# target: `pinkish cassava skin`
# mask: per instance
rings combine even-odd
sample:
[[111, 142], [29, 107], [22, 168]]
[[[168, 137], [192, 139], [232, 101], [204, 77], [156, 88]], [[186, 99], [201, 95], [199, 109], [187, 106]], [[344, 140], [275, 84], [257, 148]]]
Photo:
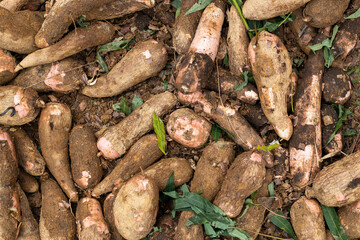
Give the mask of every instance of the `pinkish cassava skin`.
[[96, 138], [92, 130], [88, 127], [81, 125], [76, 125], [72, 130], [70, 134], [69, 141], [69, 150], [71, 162], [71, 170], [74, 181], [80, 188], [84, 190], [88, 188], [93, 188], [101, 179], [103, 175], [103, 171], [100, 159], [97, 155], [98, 151], [96, 145]]
[[326, 71], [325, 72], [323, 76], [322, 85], [322, 89], [323, 99], [328, 103], [340, 104], [343, 105], [350, 99], [351, 95], [351, 83], [350, 78], [346, 72], [339, 68], [332, 67]]
[[27, 198], [25, 194], [18, 184], [16, 185], [19, 195], [20, 202], [21, 208], [21, 224], [18, 237], [17, 236], [17, 240], [40, 240], [40, 236], [38, 223], [35, 219], [32, 212]]
[[1, 49], [0, 50], [0, 85], [4, 84], [8, 82], [14, 77], [15, 77], [15, 71], [14, 73], [15, 67], [15, 59], [8, 51]]
[[56, 62], [49, 64], [42, 65], [36, 66], [23, 70], [10, 84], [20, 86], [26, 88], [30, 87], [38, 92], [47, 92], [49, 91], [64, 92], [66, 93], [76, 91], [82, 85], [87, 81], [87, 77], [81, 66], [83, 62], [77, 59], [73, 58], [66, 58], [66, 59]]
[[39, 224], [40, 236], [42, 240], [71, 240], [75, 239], [76, 233], [76, 225], [75, 218], [71, 210], [71, 206], [68, 200], [63, 192], [57, 183], [53, 179], [50, 178], [41, 180], [42, 203]]
[[260, 5], [257, 0], [247, 0], [244, 4], [242, 8], [243, 14], [246, 19], [257, 20], [264, 20], [276, 17], [293, 11], [309, 2], [311, 0], [262, 0]]
[[112, 191], [113, 188], [118, 186], [128, 180], [132, 175], [149, 166], [161, 157], [163, 154], [159, 148], [158, 143], [157, 137], [155, 134], [151, 134], [145, 136], [141, 138], [132, 146], [128, 152], [119, 162], [109, 175], [106, 176], [100, 183], [96, 185], [92, 192], [92, 196], [98, 197], [102, 194]]
[[173, 44], [175, 51], [179, 54], [184, 54], [188, 52], [190, 46], [195, 34], [201, 14], [201, 11], [197, 11], [193, 13], [186, 15], [185, 14], [194, 4], [198, 2], [197, 0], [189, 0], [181, 2], [181, 8], [179, 14], [175, 20], [173, 38], [172, 37]]
[[[4, 113], [8, 108], [8, 112], [2, 116], [0, 116], [0, 124], [14, 126], [23, 125], [34, 120], [37, 116], [39, 112], [39, 108], [45, 104], [39, 99], [38, 93], [31, 89], [25, 89], [25, 90], [20, 87], [9, 85], [5, 86], [0, 86], [0, 113]], [[14, 113], [13, 117], [11, 115]]]
[[111, 231], [111, 239], [116, 240], [122, 240], [125, 239], [121, 236], [116, 227], [115, 222], [113, 211], [113, 206], [116, 195], [115, 193], [109, 193], [105, 199], [103, 205], [103, 207], [104, 217]]
[[154, 7], [156, 1], [152, 0], [116, 0], [112, 2], [107, 4], [102, 4], [101, 6], [92, 9], [85, 14], [86, 20], [103, 20], [110, 19], [119, 18], [125, 15], [146, 9]]
[[341, 151], [343, 146], [342, 139], [343, 139], [341, 130], [339, 131], [334, 135], [333, 140], [331, 140], [328, 144], [328, 142], [330, 138], [334, 132], [338, 121], [338, 115], [335, 110], [331, 106], [326, 104], [322, 104], [321, 110], [322, 124], [322, 146], [325, 151], [329, 153], [339, 152]]
[[291, 221], [293, 227], [297, 237], [300, 239], [315, 240], [326, 240], [326, 235], [324, 219], [321, 207], [320, 206], [317, 201], [309, 199], [303, 196], [293, 204], [290, 211]]
[[23, 129], [19, 128], [11, 128], [10, 133], [14, 140], [16, 152], [18, 158], [19, 164], [28, 174], [35, 176], [40, 176], [44, 173], [46, 164], [44, 159], [38, 150], [32, 139], [31, 139]]
[[[246, 150], [250, 150], [257, 147], [259, 145], [264, 145], [264, 141], [258, 134], [251, 126], [242, 115], [241, 115], [233, 108], [231, 106], [223, 105], [218, 100], [215, 92], [196, 92], [192, 94], [182, 94], [179, 90], [178, 92], [179, 100], [184, 104], [199, 104], [203, 110], [206, 115], [217, 123], [223, 128], [227, 130], [231, 135], [234, 141]], [[263, 152], [264, 158], [268, 167], [271, 167], [273, 164], [273, 155], [269, 152]]]
[[27, 56], [16, 66], [15, 71], [16, 72], [29, 67], [45, 64], [51, 63], [65, 58], [73, 55], [87, 48], [103, 44], [110, 41], [113, 38], [115, 31], [114, 27], [109, 23], [101, 22], [96, 22], [85, 28], [78, 28], [69, 33], [65, 37], [55, 44], [43, 49], [38, 50], [32, 53]]
[[315, 198], [322, 204], [326, 206], [335, 207], [340, 207], [354, 202], [360, 200], [360, 150], [347, 156], [322, 169], [316, 176], [314, 180], [311, 188], [307, 188], [305, 193], [307, 197], [311, 198]]
[[199, 22], [196, 33], [188, 51], [179, 66], [179, 70], [175, 82], [175, 87], [180, 91], [185, 94], [193, 93], [200, 90], [204, 84], [203, 82], [207, 80], [211, 73], [217, 53], [219, 45], [221, 32], [225, 14], [224, 15], [225, 3], [220, 0], [217, 0], [209, 4], [205, 9]]
[[76, 209], [77, 229], [79, 240], [91, 240], [95, 239], [102, 240], [110, 240], [111, 234], [108, 225], [105, 220], [103, 216], [101, 207], [100, 202], [93, 198], [87, 197], [80, 199]]
[[231, 11], [227, 12], [229, 24], [229, 28], [227, 37], [228, 49], [229, 61], [229, 65], [230, 71], [236, 75], [236, 76], [240, 76], [244, 71], [249, 70], [250, 66], [248, 55], [248, 51], [249, 39], [247, 34], [246, 29], [241, 19], [239, 14], [236, 9], [235, 6], [231, 6], [230, 10]]
[[72, 119], [70, 109], [67, 105], [59, 103], [48, 103], [41, 113], [39, 121], [39, 137], [42, 153], [48, 168], [59, 184], [71, 201], [78, 201], [78, 194], [71, 176], [68, 149], [68, 142]]
[[224, 69], [219, 67], [216, 71], [213, 71], [211, 75], [207, 81], [205, 81], [205, 88], [214, 91], [218, 92], [220, 87], [221, 94], [232, 94], [236, 96], [236, 98], [243, 102], [251, 104], [255, 104], [259, 99], [258, 92], [255, 86], [250, 83], [246, 84], [241, 90], [236, 90], [235, 92], [236, 87], [244, 83], [244, 80], [237, 74], [232, 73]]
[[257, 151], [249, 151], [241, 154], [237, 156], [227, 172], [223, 183], [220, 190], [216, 196], [213, 203], [216, 205], [226, 213], [228, 217], [233, 218], [239, 215], [243, 206], [245, 199], [254, 192], [261, 187], [265, 179], [265, 175], [266, 171], [265, 167], [265, 163], [261, 154]]
[[294, 133], [290, 141], [289, 151], [290, 155], [290, 172], [293, 177], [292, 181], [294, 186], [301, 188], [309, 184], [319, 170], [320, 166], [319, 160], [322, 154], [321, 135], [321, 90], [320, 88], [321, 80], [324, 68], [324, 63], [322, 51], [317, 51], [316, 55], [311, 54], [305, 64], [304, 71], [301, 76], [294, 99], [294, 113], [297, 118], [294, 129]]
[[[166, 188], [167, 182], [173, 171], [174, 173], [174, 183], [176, 187], [186, 183], [192, 178], [193, 174], [193, 170], [190, 164], [186, 159], [182, 158], [165, 158], [155, 163], [143, 171], [143, 175], [148, 178], [152, 179], [157, 186], [160, 192]], [[140, 173], [136, 175], [142, 175]]]
[[39, 185], [35, 177], [34, 177], [30, 175], [20, 168], [19, 170], [18, 181], [23, 191], [27, 192], [28, 193], [33, 193], [39, 191]]
[[165, 67], [167, 60], [167, 52], [163, 44], [154, 40], [147, 40], [139, 43], [126, 54], [112, 69], [108, 74], [97, 79], [93, 85], [88, 85], [82, 90], [82, 94], [92, 97], [108, 97], [118, 95], [131, 87], [151, 77], [155, 76]]
[[35, 45], [34, 38], [37, 32], [40, 28], [43, 21], [43, 14], [39, 12], [31, 11], [24, 11], [12, 12], [4, 8], [0, 7], [0, 24], [1, 28], [0, 33], [0, 48], [22, 54], [27, 54], [32, 52], [37, 49]]
[[119, 191], [116, 196], [113, 208], [114, 217], [116, 226], [121, 235], [126, 239], [133, 240], [141, 239], [150, 233], [156, 221], [159, 201], [159, 191], [157, 185], [152, 180], [141, 175], [137, 175], [129, 180]]
[[110, 127], [99, 137], [97, 144], [98, 149], [100, 150], [105, 158], [115, 159], [122, 155], [142, 136], [153, 129], [153, 125], [152, 116], [154, 112], [160, 118], [166, 113], [172, 109], [178, 102], [176, 96], [169, 92], [165, 92], [160, 94], [155, 95], [139, 107], [118, 124]]
[[360, 200], [350, 204], [339, 208], [337, 212], [341, 223], [344, 229], [346, 234], [352, 239], [359, 239], [360, 237]]
[[[74, 1], [64, 0], [59, 0], [52, 6], [40, 29], [35, 37], [35, 42], [36, 46], [40, 48], [44, 48], [48, 47], [54, 43], [62, 37], [67, 31], [69, 26], [79, 17], [85, 13], [104, 4], [107, 4], [116, 0], [101, 0], [103, 1], [91, 0]], [[91, 26], [88, 27], [91, 28]]]
[[211, 130], [212, 126], [205, 118], [197, 114], [192, 110], [188, 108], [182, 108], [177, 110], [176, 110], [170, 114], [168, 122], [166, 126], [167, 131], [170, 137], [179, 143], [187, 147], [194, 148], [200, 147], [206, 143], [210, 135]]
[[292, 63], [290, 59], [289, 54], [286, 48], [279, 38], [275, 35], [264, 31], [262, 31], [257, 38], [253, 38], [249, 45], [248, 52], [253, 73], [259, 93], [261, 105], [265, 115], [273, 127], [278, 136], [286, 140], [289, 140], [293, 132], [293, 125], [287, 113], [287, 101], [286, 96], [291, 86]]

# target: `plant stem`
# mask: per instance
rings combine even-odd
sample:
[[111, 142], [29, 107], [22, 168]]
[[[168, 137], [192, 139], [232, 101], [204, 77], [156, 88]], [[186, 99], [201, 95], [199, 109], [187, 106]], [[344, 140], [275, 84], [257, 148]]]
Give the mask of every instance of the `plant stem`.
[[253, 37], [253, 35], [249, 32], [250, 28], [248, 25], [248, 24], [242, 13], [241, 9], [236, 0], [231, 0], [231, 1], [237, 10], [243, 23], [245, 27], [248, 32], [248, 34], [251, 40]]

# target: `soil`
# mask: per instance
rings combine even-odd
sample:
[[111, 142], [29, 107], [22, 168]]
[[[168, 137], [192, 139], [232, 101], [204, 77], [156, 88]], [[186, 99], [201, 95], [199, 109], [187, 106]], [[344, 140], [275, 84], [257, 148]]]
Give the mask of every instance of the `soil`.
[[[123, 97], [131, 103], [134, 96], [141, 97], [145, 102], [153, 95], [166, 91], [175, 93], [174, 80], [174, 74], [179, 57], [172, 48], [172, 30], [174, 22], [176, 9], [172, 8], [170, 0], [159, 1], [156, 7], [132, 14], [113, 20], [109, 20], [117, 29], [116, 38], [133, 39], [130, 48], [137, 42], [152, 38], [164, 42], [168, 52], [169, 59], [166, 67], [157, 75], [115, 97], [98, 99], [85, 96], [77, 92], [66, 94], [51, 92], [39, 95], [45, 102], [54, 101], [62, 102], [70, 106], [73, 117], [73, 125], [84, 124], [91, 127], [94, 132], [101, 132], [106, 128], [118, 123], [125, 118], [125, 114], [113, 110], [112, 106]], [[287, 172], [284, 179], [275, 181], [275, 194], [276, 200], [272, 210], [279, 209], [288, 217], [291, 204], [304, 195], [304, 191], [296, 191], [290, 183], [290, 177]], [[358, 75], [355, 73], [350, 76], [352, 80], [352, 90], [351, 99], [343, 106], [351, 110], [352, 114], [344, 122], [339, 131], [347, 129], [360, 129], [360, 80]], [[156, 227], [161, 227], [162, 232], [155, 232], [150, 239], [173, 239], [177, 218], [171, 219], [172, 202], [160, 203], [159, 212]], [[191, 149], [183, 146], [174, 141], [167, 136], [168, 143], [167, 150], [167, 157], [182, 157], [187, 159], [195, 169], [204, 148]], [[292, 60], [296, 58], [306, 60], [306, 54], [301, 51], [288, 25], [283, 25], [275, 32], [284, 42], [290, 54]], [[104, 73], [100, 66], [96, 61], [96, 47], [85, 50], [75, 56], [87, 62], [84, 67], [89, 79], [98, 77]], [[326, 166], [348, 154], [359, 150], [360, 131], [355, 136], [344, 136], [342, 153], [333, 157], [328, 158], [323, 161], [323, 166]], [[267, 121], [254, 121], [254, 126], [267, 144], [275, 140], [280, 140], [276, 135]], [[287, 234], [275, 226], [266, 218], [260, 233], [278, 237], [289, 238]], [[250, 108], [231, 95], [221, 95], [222, 100], [229, 103], [244, 115], [249, 115]], [[126, 49], [102, 54], [110, 70], [126, 53]], [[37, 120], [23, 126], [24, 129], [34, 140], [39, 147], [38, 134], [38, 124]], [[33, 193], [30, 197], [35, 216], [39, 219], [39, 196]], [[119, 160], [109, 160], [102, 158], [102, 165], [106, 173], [110, 172]], [[228, 69], [223, 60], [225, 55], [223, 50], [218, 53], [217, 64], [223, 68]], [[228, 26], [225, 20], [222, 35], [222, 46], [226, 43], [225, 38]], [[223, 132], [222, 137], [231, 142], [230, 137]], [[287, 148], [289, 142], [281, 141], [282, 147]], [[236, 146], [237, 155], [243, 151], [240, 146]], [[89, 194], [78, 189], [81, 197]], [[18, 61], [25, 56], [16, 55]], [[353, 12], [352, 6], [345, 13]], [[163, 118], [165, 125], [169, 115]], [[259, 239], [271, 239], [259, 235]], [[214, 141], [214, 137], [210, 136], [209, 142]], [[259, 115], [258, 119], [264, 119], [264, 115]], [[297, 68], [300, 72], [304, 64]], [[179, 104], [176, 108], [184, 107]], [[282, 169], [288, 169], [287, 165]], [[199, 108], [194, 110], [199, 112]]]

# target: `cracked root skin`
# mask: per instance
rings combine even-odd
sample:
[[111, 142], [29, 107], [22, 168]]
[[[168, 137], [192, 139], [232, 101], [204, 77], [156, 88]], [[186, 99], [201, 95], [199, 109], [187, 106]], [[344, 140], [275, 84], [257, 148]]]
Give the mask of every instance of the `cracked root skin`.
[[287, 113], [287, 93], [290, 87], [292, 70], [292, 64], [287, 49], [277, 36], [262, 30], [258, 38], [253, 38], [249, 46], [249, 55], [255, 81], [258, 88], [261, 105], [265, 115], [274, 128], [278, 136], [288, 141], [292, 135], [293, 131], [292, 123]]

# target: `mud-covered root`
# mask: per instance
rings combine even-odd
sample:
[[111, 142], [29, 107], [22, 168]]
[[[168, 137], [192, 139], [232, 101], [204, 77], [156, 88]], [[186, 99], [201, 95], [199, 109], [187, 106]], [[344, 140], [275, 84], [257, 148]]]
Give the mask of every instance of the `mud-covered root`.
[[316, 55], [311, 54], [305, 64], [303, 76], [299, 81], [294, 99], [294, 113], [297, 118], [297, 122], [294, 128], [294, 133], [290, 141], [289, 151], [290, 155], [290, 171], [293, 178], [292, 181], [293, 185], [299, 188], [305, 187], [313, 179], [320, 168], [320, 159], [322, 154], [321, 139], [321, 115], [320, 111], [321, 105], [321, 81], [324, 68], [324, 63], [322, 51], [318, 51]]
[[139, 175], [130, 179], [119, 191], [116, 196], [113, 208], [113, 212], [117, 229], [124, 238], [133, 240], [143, 238], [149, 233], [150, 233], [156, 221], [159, 201], [159, 191], [157, 185], [150, 179], [141, 175]]
[[0, 50], [0, 85], [2, 85], [8, 82], [14, 77], [15, 77], [15, 71], [14, 73], [15, 67], [15, 59], [8, 51], [1, 49]]
[[323, 104], [321, 108], [322, 126], [322, 147], [327, 151], [325, 152], [332, 153], [339, 152], [342, 150], [343, 144], [342, 142], [343, 138], [342, 134], [339, 130], [334, 136], [332, 140], [328, 143], [331, 137], [335, 130], [338, 119], [338, 116], [336, 112], [330, 105], [324, 104]]
[[165, 92], [160, 94], [155, 95], [134, 111], [126, 118], [116, 125], [109, 127], [99, 138], [97, 144], [98, 149], [102, 152], [103, 156], [107, 158], [114, 159], [119, 157], [125, 153], [137, 140], [148, 132], [153, 129], [153, 122], [152, 117], [154, 112], [159, 117], [161, 117], [168, 112], [177, 104], [177, 100], [176, 96], [169, 92]]
[[0, 7], [1, 7], [13, 12], [18, 11], [24, 6], [27, 4], [28, 4], [29, 0], [2, 0], [4, 1], [0, 2]]
[[0, 155], [1, 159], [0, 166], [0, 187], [9, 186], [9, 185], [13, 186], [15, 183], [17, 179], [18, 175], [18, 162], [13, 141], [9, 133], [2, 129], [0, 129], [0, 150], [1, 148]]
[[287, 98], [286, 96], [292, 80], [292, 64], [287, 49], [281, 41], [276, 35], [263, 31], [262, 31], [257, 38], [253, 38], [249, 46], [248, 51], [254, 77], [259, 93], [261, 105], [265, 115], [273, 127], [278, 136], [286, 140], [289, 140], [293, 132], [293, 125], [287, 113]]
[[225, 15], [224, 13], [225, 3], [219, 0], [217, 0], [209, 4], [204, 11], [199, 22], [195, 35], [188, 52], [184, 57], [178, 68], [178, 74], [175, 81], [175, 87], [184, 94], [193, 93], [200, 90], [203, 86], [205, 81], [209, 78], [213, 67], [215, 58], [218, 50], [220, 39], [221, 31]]
[[39, 189], [39, 185], [35, 177], [32, 176], [25, 172], [24, 170], [20, 169], [18, 177], [19, 178], [18, 181], [23, 191], [27, 192], [28, 193], [33, 193], [38, 191]]
[[71, 176], [68, 149], [68, 142], [72, 119], [71, 116], [71, 110], [67, 105], [60, 103], [48, 103], [41, 113], [39, 121], [39, 137], [41, 149], [47, 166], [50, 171], [71, 201], [78, 201], [78, 194]]
[[192, 225], [188, 227], [187, 226], [187, 220], [196, 215], [192, 212], [188, 211], [182, 211], [180, 215], [177, 226], [175, 232], [175, 238], [173, 239], [182, 240], [203, 240], [204, 238], [204, 231], [202, 225]]
[[293, 204], [290, 211], [291, 221], [293, 227], [297, 237], [300, 239], [320, 239], [325, 240], [326, 236], [325, 225], [322, 210], [320, 206], [317, 201], [309, 199], [303, 196]]
[[40, 48], [44, 48], [48, 47], [53, 44], [63, 36], [67, 32], [68, 28], [77, 18], [96, 7], [100, 7], [101, 5], [115, 1], [116, 0], [107, 0], [99, 1], [95, 0], [75, 1], [68, 1], [64, 0], [62, 1], [57, 1], [51, 8], [41, 27], [35, 37], [35, 42], [36, 46]]
[[43, 21], [43, 17], [41, 13], [32, 11], [26, 11], [12, 12], [0, 6], [0, 23], [1, 27], [0, 34], [0, 48], [3, 49], [22, 54], [27, 54], [32, 52], [37, 49], [35, 45], [34, 38], [37, 32], [40, 28]]
[[337, 212], [342, 226], [344, 229], [346, 234], [352, 239], [359, 239], [360, 237], [360, 200], [350, 204], [339, 208]]
[[100, 183], [96, 185], [92, 192], [92, 196], [99, 197], [101, 194], [109, 192], [131, 178], [132, 175], [149, 166], [161, 157], [163, 154], [159, 148], [158, 143], [157, 136], [154, 134], [150, 134], [141, 138], [132, 146], [128, 152], [119, 162], [112, 171], [112, 172], [105, 177]]
[[322, 169], [317, 175], [314, 180], [311, 188], [307, 187], [305, 193], [308, 198], [315, 198], [322, 204], [326, 206], [337, 207], [345, 206], [354, 202], [360, 200], [360, 151], [347, 156]]
[[205, 83], [204, 88], [218, 92], [220, 87], [221, 94], [235, 95], [237, 99], [245, 103], [254, 104], [259, 100], [258, 92], [255, 86], [250, 83], [246, 84], [241, 90], [236, 90], [236, 86], [237, 87], [244, 83], [244, 79], [239, 76], [239, 74], [234, 74], [222, 68], [218, 68], [218, 71], [213, 71], [209, 78]]
[[323, 98], [327, 103], [344, 104], [350, 99], [351, 95], [351, 83], [350, 78], [347, 74], [346, 72], [339, 68], [331, 68], [325, 72], [323, 76], [322, 87]]
[[241, 115], [251, 124], [251, 126], [257, 130], [261, 129], [263, 127], [267, 124], [268, 124], [268, 120], [265, 115], [263, 111], [259, 105], [243, 104], [238, 110]]
[[152, 179], [157, 186], [160, 192], [166, 188], [167, 182], [172, 173], [174, 172], [174, 183], [176, 187], [186, 183], [192, 178], [193, 174], [193, 170], [190, 165], [190, 164], [186, 159], [182, 158], [166, 158], [159, 161], [147, 168], [141, 173], [136, 175], [143, 175], [148, 178]]
[[264, 20], [276, 17], [293, 11], [309, 2], [311, 0], [263, 0], [260, 5], [257, 0], [248, 0], [242, 7], [243, 14], [246, 19], [257, 20]]
[[243, 206], [243, 204], [246, 198], [262, 186], [265, 176], [266, 171], [265, 167], [265, 163], [262, 156], [259, 152], [255, 151], [249, 151], [241, 154], [237, 156], [227, 172], [223, 183], [220, 190], [215, 198], [214, 203], [216, 205], [221, 209], [231, 218], [233, 218], [239, 215]]
[[192, 110], [188, 108], [183, 108], [175, 111], [170, 114], [168, 122], [166, 126], [167, 131], [170, 137], [179, 143], [187, 147], [194, 148], [200, 147], [204, 145], [207, 141], [210, 135], [212, 125], [203, 117], [197, 114]]
[[153, 0], [136, 0], [126, 1], [116, 0], [107, 4], [104, 4], [99, 7], [95, 8], [93, 8], [85, 14], [86, 20], [103, 20], [110, 19], [119, 18], [128, 14], [129, 14], [149, 8], [151, 8], [155, 6], [155, 1]]
[[105, 199], [103, 205], [103, 207], [104, 217], [110, 229], [111, 235], [111, 239], [116, 240], [122, 240], [125, 239], [121, 236], [116, 227], [115, 222], [113, 211], [113, 206], [116, 195], [115, 193], [109, 193]]
[[14, 140], [17, 158], [18, 158], [19, 164], [27, 173], [33, 176], [40, 176], [44, 173], [46, 164], [44, 159], [37, 148], [33, 141], [22, 128], [11, 128], [10, 133]]
[[312, 50], [308, 47], [312, 45], [313, 45], [313, 39], [316, 35], [316, 29], [308, 25], [304, 20], [302, 14], [302, 9], [300, 8], [293, 12], [295, 16], [295, 20], [288, 23], [291, 30], [295, 36], [295, 38], [302, 51], [304, 51], [308, 56]]
[[44, 177], [41, 182], [42, 203], [39, 224], [40, 236], [42, 240], [61, 240], [59, 239], [70, 240], [75, 239], [76, 233], [76, 225], [75, 218], [71, 210], [71, 206], [68, 200], [57, 183], [53, 179]]
[[14, 184], [13, 185], [3, 186], [0, 187], [0, 210], [1, 214], [0, 223], [0, 239], [17, 239], [20, 224], [21, 220], [21, 213], [19, 196]]
[[103, 175], [103, 170], [101, 164], [100, 159], [97, 155], [98, 151], [96, 145], [96, 138], [94, 134], [90, 128], [82, 125], [76, 125], [72, 130], [70, 134], [69, 141], [69, 150], [71, 162], [71, 170], [74, 181], [81, 189], [93, 188], [101, 179]]
[[230, 11], [227, 12], [227, 15], [229, 24], [229, 28], [227, 38], [228, 47], [229, 63], [229, 67], [231, 72], [238, 76], [250, 68], [250, 64], [248, 58], [248, 47], [249, 41], [246, 29], [235, 7], [236, 6], [231, 6]]
[[313, 0], [308, 3], [303, 11], [304, 21], [308, 22], [308, 24], [314, 27], [319, 28], [324, 28], [332, 25], [339, 21], [342, 17], [349, 4], [350, 0], [339, 1], [335, 0]]
[[78, 236], [80, 240], [90, 240], [94, 239], [105, 240], [110, 240], [111, 234], [108, 226], [103, 216], [101, 207], [100, 202], [93, 198], [87, 197], [80, 199], [76, 209], [76, 219]]
[[9, 85], [4, 86], [0, 86], [0, 124], [5, 125], [9, 125], [14, 126], [23, 125], [34, 120], [37, 116], [39, 112], [39, 107], [43, 107], [45, 105], [39, 98], [38, 93], [31, 89], [24, 89], [20, 87]]
[[286, 175], [289, 171], [289, 151], [287, 148], [283, 148], [281, 145], [273, 150], [274, 156], [274, 165], [273, 169], [274, 175], [274, 180], [275, 182], [279, 182], [285, 180], [286, 176]]
[[73, 55], [87, 48], [97, 46], [108, 42], [112, 39], [115, 32], [114, 27], [110, 23], [100, 22], [95, 22], [86, 28], [78, 28], [74, 30], [68, 34], [62, 39], [58, 42], [48, 47], [33, 52], [24, 58], [15, 68], [15, 73], [25, 68], [31, 67], [39, 65], [46, 64], [61, 60]]
[[148, 40], [136, 44], [111, 70], [108, 74], [97, 79], [94, 84], [86, 86], [82, 91], [83, 94], [92, 97], [108, 97], [117, 95], [140, 83], [151, 77], [155, 76], [165, 67], [167, 60], [167, 52], [165, 46], [160, 42], [153, 40]]
[[30, 87], [38, 92], [44, 92], [53, 91], [66, 93], [76, 91], [87, 81], [87, 77], [81, 66], [83, 62], [77, 59], [73, 58], [66, 58], [66, 59], [56, 62], [49, 64], [41, 65], [29, 68], [22, 71], [20, 73], [10, 84], [20, 86], [28, 89]]
[[21, 224], [18, 237], [17, 236], [17, 240], [40, 240], [40, 236], [38, 223], [35, 219], [31, 210], [27, 197], [18, 184], [17, 183], [16, 188], [19, 194], [19, 198], [21, 207]]

